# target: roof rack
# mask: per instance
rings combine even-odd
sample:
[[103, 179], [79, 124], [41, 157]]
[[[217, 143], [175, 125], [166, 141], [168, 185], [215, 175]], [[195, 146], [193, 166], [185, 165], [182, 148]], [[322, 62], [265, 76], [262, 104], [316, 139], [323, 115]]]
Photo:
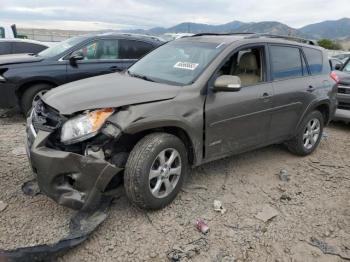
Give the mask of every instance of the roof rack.
[[253, 35], [256, 33], [250, 33], [243, 32], [239, 33], [200, 33], [192, 35], [191, 37], [206, 36], [221, 36], [238, 35]]
[[311, 45], [318, 46], [318, 45], [317, 41], [298, 37], [290, 36], [279, 35], [264, 33], [258, 33], [242, 32], [239, 32], [235, 33], [202, 33], [196, 34], [190, 37], [203, 36], [222, 36], [237, 35], [241, 35], [246, 36], [243, 38], [247, 39], [263, 37], [281, 39], [288, 40]]
[[263, 33], [258, 33], [245, 37], [246, 39], [263, 37], [281, 39], [283, 39], [297, 42], [311, 45], [318, 46], [318, 45], [317, 41], [308, 39], [300, 38], [301, 37], [287, 36], [279, 35]]

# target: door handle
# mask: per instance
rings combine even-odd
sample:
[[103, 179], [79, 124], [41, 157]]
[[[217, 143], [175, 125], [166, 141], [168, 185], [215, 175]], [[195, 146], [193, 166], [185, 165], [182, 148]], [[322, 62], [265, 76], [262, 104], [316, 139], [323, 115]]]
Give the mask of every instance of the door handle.
[[267, 100], [268, 99], [272, 97], [272, 95], [267, 92], [264, 92], [261, 97], [261, 99]]
[[110, 70], [114, 72], [121, 71], [123, 70], [119, 67], [117, 66], [112, 66], [111, 65]]
[[316, 88], [311, 85], [310, 84], [307, 90], [308, 92], [312, 92], [316, 90]]

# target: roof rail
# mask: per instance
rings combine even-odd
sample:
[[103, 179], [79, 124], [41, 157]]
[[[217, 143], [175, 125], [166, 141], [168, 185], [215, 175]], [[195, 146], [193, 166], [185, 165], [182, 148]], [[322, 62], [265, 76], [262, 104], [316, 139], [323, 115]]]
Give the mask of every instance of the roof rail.
[[297, 42], [311, 45], [318, 46], [318, 45], [317, 41], [298, 37], [290, 36], [279, 35], [264, 33], [259, 33], [241, 32], [237, 32], [235, 33], [199, 33], [192, 36], [190, 37], [205, 36], [222, 36], [237, 35], [241, 35], [245, 36], [245, 39], [256, 38], [263, 37], [272, 38], [283, 39]]
[[318, 46], [318, 45], [317, 41], [308, 39], [300, 38], [301, 37], [287, 36], [279, 35], [263, 33], [258, 33], [245, 37], [247, 39], [252, 38], [256, 38], [263, 37], [272, 38], [283, 39], [297, 42], [311, 45]]
[[195, 34], [189, 37], [205, 36], [221, 36], [238, 35], [255, 35], [255, 33], [241, 32], [242, 33], [237, 32], [239, 33], [201, 33]]

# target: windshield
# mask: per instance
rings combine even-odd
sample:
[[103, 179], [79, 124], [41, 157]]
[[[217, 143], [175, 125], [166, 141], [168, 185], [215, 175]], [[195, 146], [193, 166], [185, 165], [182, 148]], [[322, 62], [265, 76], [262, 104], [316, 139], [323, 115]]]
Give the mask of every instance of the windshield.
[[344, 72], [349, 72], [350, 74], [350, 58], [344, 66], [343, 69]]
[[61, 54], [74, 46], [78, 44], [82, 41], [85, 40], [85, 37], [73, 37], [62, 42], [39, 53], [38, 56], [49, 57], [54, 57]]
[[217, 55], [224, 49], [225, 45], [223, 44], [198, 42], [186, 41], [174, 41], [160, 47], [143, 58], [133, 65], [128, 71], [130, 75], [147, 78], [157, 82], [161, 82], [178, 85], [187, 85], [193, 83]]

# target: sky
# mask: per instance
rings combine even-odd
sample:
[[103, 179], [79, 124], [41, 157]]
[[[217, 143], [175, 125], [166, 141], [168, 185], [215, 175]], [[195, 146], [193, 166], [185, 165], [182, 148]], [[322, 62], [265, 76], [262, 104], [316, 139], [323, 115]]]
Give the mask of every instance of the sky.
[[244, 22], [279, 21], [295, 28], [299, 28], [305, 25], [320, 22], [326, 20], [335, 20], [345, 17], [350, 17], [349, 0], [240, 0], [0, 0], [0, 22], [15, 23], [22, 28], [43, 28], [72, 30], [131, 29], [148, 29], [154, 27], [170, 27], [183, 22], [190, 22], [214, 24], [221, 24], [237, 20]]

